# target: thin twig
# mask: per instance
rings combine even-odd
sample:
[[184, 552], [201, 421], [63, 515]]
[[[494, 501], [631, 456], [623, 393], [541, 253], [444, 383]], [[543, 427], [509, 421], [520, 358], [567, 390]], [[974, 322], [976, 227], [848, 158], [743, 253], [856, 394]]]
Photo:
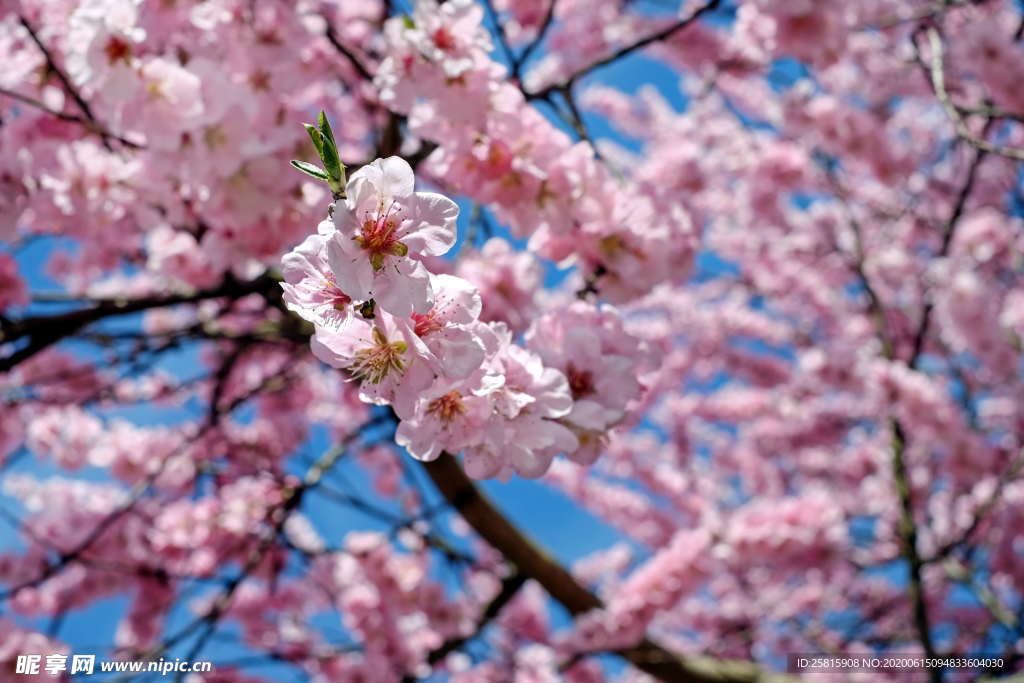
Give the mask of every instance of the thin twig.
[[75, 87], [65, 72], [57, 63], [51, 51], [42, 41], [29, 21], [23, 16], [19, 14], [19, 22], [29, 35], [46, 60], [48, 68], [58, 78], [65, 90], [72, 98], [84, 116], [84, 121], [91, 130], [101, 136], [104, 147], [112, 152], [111, 139], [116, 140], [128, 147], [139, 148], [143, 146], [112, 133], [98, 121], [90, 106]]
[[324, 17], [327, 27], [325, 36], [331, 44], [336, 50], [350, 61], [358, 73], [365, 79], [369, 81], [373, 81], [373, 75], [369, 70], [355, 54], [346, 46], [341, 42], [329, 19]]
[[[499, 592], [487, 605], [481, 613], [471, 634], [447, 639], [438, 647], [430, 652], [427, 658], [427, 662], [432, 665], [441, 661], [451, 653], [461, 648], [468, 642], [479, 636], [483, 630], [515, 596], [528, 579], [522, 573], [514, 572], [503, 580]], [[410, 674], [402, 677], [402, 683], [413, 683], [417, 680], [416, 676]]]
[[937, 29], [933, 27], [926, 30], [931, 52], [931, 56], [929, 73], [932, 86], [938, 100], [942, 104], [955, 128], [959, 137], [978, 149], [982, 151], [1018, 160], [1024, 160], [1024, 150], [1016, 148], [997, 146], [971, 132], [958, 107], [952, 100], [945, 83], [944, 62], [944, 52], [942, 40]]
[[536, 36], [527, 46], [514, 62], [512, 73], [513, 77], [516, 81], [520, 81], [522, 68], [532, 54], [543, 42], [547, 32], [553, 21], [557, 0], [551, 0], [545, 16]]
[[569, 77], [565, 82], [551, 85], [539, 91], [527, 94], [528, 99], [545, 98], [555, 91], [563, 90], [584, 76], [601, 67], [616, 61], [636, 51], [668, 38], [700, 19], [703, 15], [717, 8], [722, 0], [708, 0], [710, 1], [695, 10], [688, 16], [635, 42], [621, 48], [581, 69]]

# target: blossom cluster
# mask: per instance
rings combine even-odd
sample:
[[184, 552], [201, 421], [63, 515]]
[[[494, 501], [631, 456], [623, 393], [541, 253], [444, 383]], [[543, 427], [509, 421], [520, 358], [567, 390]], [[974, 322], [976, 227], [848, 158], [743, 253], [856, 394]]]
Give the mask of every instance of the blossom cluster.
[[[439, 144], [425, 164], [426, 172], [453, 190], [488, 205], [516, 237], [529, 238], [529, 249], [546, 258], [578, 266], [581, 277], [594, 281], [597, 291], [609, 301], [623, 302], [642, 295], [661, 282], [679, 283], [688, 276], [698, 236], [686, 209], [675, 200], [616, 176], [586, 140], [576, 143], [532, 106], [522, 90], [507, 80], [505, 68], [490, 56], [491, 40], [482, 22], [484, 8], [471, 0], [457, 0], [439, 5], [433, 0], [418, 1], [410, 18], [393, 18], [386, 23], [387, 53], [374, 79], [382, 102], [392, 110], [408, 116], [411, 131], [421, 139]], [[576, 3], [577, 21], [588, 15], [598, 20], [582, 3]]]
[[[437, 676], [459, 682], [648, 680], [637, 669], [671, 667], [760, 680], [788, 651], [1004, 652], [1017, 664], [1024, 610], [1024, 240], [1020, 159], [1024, 158], [1024, 67], [1020, 1], [925, 2], [923, 0], [0, 0], [0, 507], [18, 540], [0, 551], [0, 672], [24, 651], [66, 652], [82, 630], [75, 621], [110, 616], [111, 654], [135, 660], [174, 640], [187, 610], [195, 621], [172, 652], [229, 637], [253, 655], [200, 683], [257, 683], [257, 665], [281, 666], [319, 683]], [[439, 466], [450, 452], [473, 477], [538, 476], [537, 482], [485, 487], [510, 518], [489, 523], [433, 493], [401, 449]], [[301, 128], [310, 111], [327, 110], [341, 123], [331, 164], [293, 163], [328, 186], [287, 170], [292, 157], [309, 158]], [[571, 568], [495, 540], [513, 519]], [[325, 438], [338, 447], [309, 467], [308, 451]], [[553, 613], [553, 598], [565, 601], [573, 619]]]
[[441, 194], [415, 191], [414, 171], [403, 158], [377, 159], [351, 174], [342, 200], [333, 205], [330, 217], [282, 260], [284, 300], [288, 308], [316, 327], [310, 344], [316, 357], [358, 382], [362, 401], [391, 406], [400, 421], [395, 440], [417, 459], [430, 461], [445, 451], [463, 454], [466, 471], [475, 478], [543, 475], [558, 453], [589, 464], [598, 456], [610, 430], [626, 420], [630, 405], [640, 400], [643, 388], [636, 376], [647, 356], [646, 347], [629, 334], [616, 310], [579, 301], [551, 311], [536, 320], [520, 346], [504, 321], [481, 321], [483, 303], [477, 288], [459, 276], [428, 271], [426, 260], [445, 254], [456, 243], [457, 204]]

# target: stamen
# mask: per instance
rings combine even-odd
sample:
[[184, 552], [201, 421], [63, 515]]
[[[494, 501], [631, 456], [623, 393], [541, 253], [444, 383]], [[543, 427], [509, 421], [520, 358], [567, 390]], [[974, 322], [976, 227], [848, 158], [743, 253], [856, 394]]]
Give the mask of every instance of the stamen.
[[403, 356], [409, 346], [403, 341], [389, 342], [379, 329], [374, 328], [373, 335], [375, 345], [368, 348], [358, 350], [354, 355], [353, 361], [347, 368], [352, 374], [355, 379], [372, 384], [377, 384], [384, 380], [392, 371], [400, 373], [404, 371], [405, 363]]
[[592, 372], [578, 369], [571, 362], [567, 368], [566, 373], [570, 390], [575, 401], [594, 393], [595, 389]]
[[427, 412], [436, 414], [441, 421], [447, 425], [457, 416], [465, 414], [466, 408], [461, 399], [461, 395], [457, 390], [453, 390], [430, 402], [427, 408]]

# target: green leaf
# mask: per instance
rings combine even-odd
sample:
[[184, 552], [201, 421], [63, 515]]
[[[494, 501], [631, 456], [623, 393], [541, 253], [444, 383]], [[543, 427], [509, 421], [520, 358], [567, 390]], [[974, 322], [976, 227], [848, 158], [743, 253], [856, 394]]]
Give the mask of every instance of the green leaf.
[[343, 166], [339, 158], [337, 150], [333, 143], [325, 139], [321, 159], [328, 174], [332, 181], [342, 183], [344, 178], [343, 171]]
[[321, 132], [325, 140], [326, 140], [336, 147], [336, 142], [329, 122], [324, 111], [322, 109], [318, 118], [318, 124]]
[[300, 171], [318, 179], [326, 181], [330, 181], [330, 178], [324, 170], [313, 164], [304, 161], [296, 160], [291, 160], [291, 165]]
[[318, 155], [322, 157], [323, 153], [323, 140], [322, 135], [316, 127], [310, 124], [303, 124], [313, 143], [317, 151]]
[[318, 118], [319, 131], [321, 138], [320, 156], [326, 170], [332, 182], [332, 190], [338, 190], [345, 183], [344, 165], [340, 160], [334, 135], [329, 122], [324, 111], [321, 111]]
[[403, 15], [402, 18], [403, 24], [406, 29], [415, 29], [415, 22], [411, 16], [407, 15]]

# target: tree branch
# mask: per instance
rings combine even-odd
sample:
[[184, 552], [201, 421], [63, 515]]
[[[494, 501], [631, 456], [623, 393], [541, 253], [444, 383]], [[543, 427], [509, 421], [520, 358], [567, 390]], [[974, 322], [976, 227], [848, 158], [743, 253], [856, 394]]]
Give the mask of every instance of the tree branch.
[[57, 63], [52, 53], [42, 41], [30, 23], [23, 15], [19, 15], [19, 22], [26, 31], [45, 58], [48, 68], [58, 79], [84, 115], [83, 123], [87, 123], [89, 128], [101, 136], [105, 149], [112, 150], [109, 140], [114, 139], [128, 147], [139, 148], [143, 146], [111, 133], [99, 122], [88, 103], [73, 85], [64, 71]]
[[341, 42], [329, 19], [324, 17], [327, 27], [325, 36], [334, 48], [348, 60], [362, 77], [369, 81], [373, 81], [373, 75], [369, 70], [355, 54], [346, 46]]
[[[578, 583], [570, 573], [539, 548], [506, 518], [466, 475], [454, 457], [445, 452], [437, 460], [424, 463], [424, 468], [440, 492], [482, 538], [497, 550], [525, 576], [537, 581], [574, 616], [600, 607], [602, 603], [596, 596]], [[762, 679], [766, 674], [754, 663], [698, 657], [680, 658], [648, 637], [634, 646], [616, 652], [640, 670], [664, 681], [702, 683], [747, 682]]]
[[635, 42], [621, 48], [606, 57], [599, 59], [570, 76], [566, 82], [549, 86], [535, 93], [527, 93], [528, 99], [547, 98], [551, 93], [570, 87], [574, 82], [601, 67], [616, 61], [636, 51], [655, 43], [668, 38], [700, 19], [703, 15], [717, 8], [722, 0], [711, 0], [695, 10], [688, 16]]
[[[950, 217], [945, 224], [942, 237], [942, 242], [937, 257], [942, 258], [948, 255], [951, 248], [957, 225], [963, 215], [967, 201], [974, 186], [979, 166], [987, 153], [985, 149], [977, 147], [969, 169], [967, 177], [955, 201]], [[929, 300], [924, 307], [921, 320], [913, 340], [911, 354], [908, 364], [912, 369], [916, 367], [922, 355], [935, 303]], [[985, 132], [992, 123], [991, 118], [985, 125]]]
[[522, 68], [531, 55], [543, 42], [547, 32], [553, 21], [557, 0], [551, 0], [546, 14], [536, 36], [513, 63], [513, 68], [512, 75], [516, 82], [520, 80]]
[[93, 306], [64, 313], [47, 316], [36, 316], [8, 322], [0, 327], [0, 343], [9, 343], [26, 337], [30, 340], [26, 345], [4, 357], [0, 358], [0, 372], [7, 372], [37, 353], [70, 336], [86, 326], [103, 319], [163, 307], [225, 297], [239, 298], [252, 293], [268, 293], [277, 286], [276, 279], [265, 273], [251, 281], [241, 282], [229, 277], [218, 287], [185, 294], [158, 295], [133, 299], [117, 299], [103, 300]]
[[[908, 594], [911, 604], [914, 625], [926, 657], [934, 658], [936, 654], [932, 637], [926, 597], [924, 591], [922, 571], [924, 563], [917, 546], [917, 527], [914, 519], [911, 489], [905, 457], [906, 445], [906, 435], [902, 425], [897, 419], [891, 419], [890, 424], [892, 432], [892, 448], [891, 465], [899, 502], [899, 513], [898, 532], [901, 548], [901, 553], [908, 563]], [[941, 669], [929, 669], [929, 674], [933, 683], [941, 683]]]
[[[514, 572], [503, 579], [500, 591], [488, 604], [481, 613], [473, 633], [467, 636], [456, 637], [445, 640], [443, 644], [429, 653], [427, 660], [429, 664], [433, 665], [442, 660], [449, 654], [455, 651], [480, 634], [486, 625], [496, 617], [505, 606], [513, 599], [520, 589], [527, 582], [527, 577], [518, 572]], [[412, 683], [417, 680], [417, 676], [407, 675], [402, 678], [402, 683]]]
[[937, 29], [933, 27], [927, 30], [931, 55], [929, 71], [932, 88], [954, 126], [959, 137], [981, 151], [995, 154], [1017, 160], [1024, 160], [1024, 150], [1015, 148], [997, 146], [990, 143], [982, 137], [974, 135], [970, 130], [961, 114], [960, 108], [953, 102], [946, 88], [944, 69], [944, 53], [942, 40]]

